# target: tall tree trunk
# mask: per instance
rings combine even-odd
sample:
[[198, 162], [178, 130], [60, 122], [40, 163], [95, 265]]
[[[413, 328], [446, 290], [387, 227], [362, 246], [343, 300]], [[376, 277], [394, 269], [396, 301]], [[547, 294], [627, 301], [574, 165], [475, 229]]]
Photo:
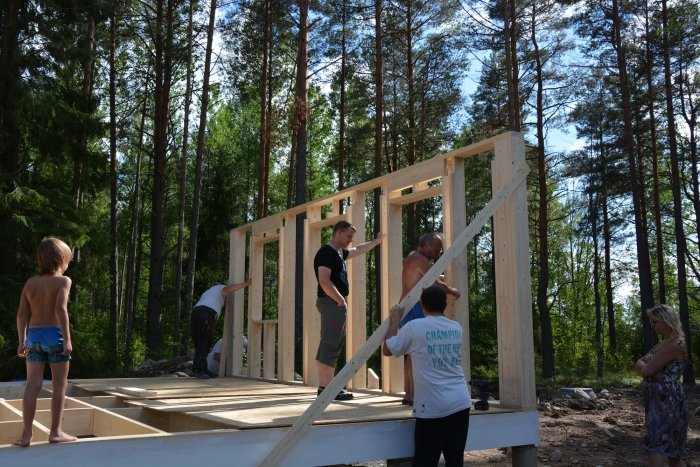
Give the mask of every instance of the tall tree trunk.
[[[689, 140], [689, 162], [691, 173], [689, 182], [690, 186], [690, 197], [695, 217], [696, 232], [700, 232], [700, 184], [698, 178], [697, 124], [698, 108], [694, 100], [691, 77], [687, 69], [684, 73], [681, 68], [680, 84], [681, 104], [681, 113], [688, 128]], [[695, 279], [700, 281], [700, 274], [697, 273], [698, 265], [695, 265]], [[688, 256], [689, 262], [692, 269], [693, 266], [692, 257]], [[685, 95], [684, 86], [687, 91], [687, 101]]]
[[633, 130], [635, 141], [635, 151], [637, 160], [639, 187], [641, 196], [640, 199], [640, 208], [642, 224], [646, 227], [643, 231], [645, 238], [645, 244], [649, 244], [648, 220], [647, 213], [648, 206], [647, 201], [647, 186], [644, 154], [643, 149], [641, 115], [639, 105], [634, 98], [631, 103], [631, 108], [633, 112], [634, 123]]
[[[95, 22], [92, 8], [89, 8], [87, 15], [87, 29], [85, 41], [86, 54], [82, 66], [83, 79], [81, 93], [81, 105], [83, 113], [87, 114], [91, 111], [93, 70]], [[75, 206], [78, 210], [82, 207], [84, 194], [83, 189], [85, 173], [85, 165], [88, 149], [88, 130], [86, 125], [82, 125], [80, 140], [79, 146], [73, 155], [74, 159], [74, 168], [72, 192]], [[81, 262], [82, 256], [82, 252], [80, 248], [75, 248], [73, 254], [73, 261], [77, 264]], [[70, 299], [77, 302], [79, 285], [74, 283], [70, 293]]]
[[531, 40], [534, 53], [536, 77], [536, 121], [538, 184], [538, 240], [539, 244], [538, 265], [539, 273], [537, 291], [537, 306], [540, 319], [542, 364], [544, 378], [551, 378], [555, 375], [554, 352], [552, 329], [548, 300], [549, 278], [549, 270], [548, 259], [550, 255], [548, 241], [548, 198], [547, 175], [548, 171], [545, 150], [544, 117], [544, 87], [543, 66], [536, 34], [536, 23], [537, 15], [535, 3], [532, 7], [531, 30]]
[[[141, 279], [141, 266], [143, 262], [144, 248], [144, 227], [143, 222], [139, 221], [136, 234], [137, 236], [136, 243], [137, 245], [135, 259], [135, 272], [134, 279], [135, 285], [134, 294], [132, 298], [133, 302], [132, 306], [132, 310], [136, 310], [138, 302]], [[129, 330], [129, 335], [133, 336], [133, 329], [137, 327], [137, 326], [143, 328], [144, 322], [136, 323], [136, 315], [134, 314], [131, 320], [131, 327]], [[140, 219], [145, 211], [147, 197], [141, 197], [141, 203], [138, 209], [138, 215]], [[129, 368], [131, 365], [132, 357], [130, 352], [129, 358], [125, 360], [125, 368]], [[131, 350], [131, 345], [128, 346], [129, 350]]]
[[132, 361], [132, 348], [135, 310], [138, 296], [140, 261], [137, 261], [137, 245], [139, 241], [141, 229], [140, 224], [140, 193], [141, 159], [143, 148], [143, 141], [147, 103], [148, 99], [146, 98], [148, 83], [144, 84], [144, 93], [139, 130], [139, 143], [137, 148], [133, 194], [131, 205], [130, 231], [127, 258], [127, 276], [126, 280], [125, 315], [126, 324], [125, 329], [124, 359], [123, 366], [124, 371], [131, 367]]
[[291, 136], [290, 163], [288, 172], [287, 195], [287, 201], [286, 205], [287, 209], [293, 207], [294, 200], [295, 186], [296, 162], [297, 134], [295, 129], [292, 127]]
[[190, 235], [188, 249], [188, 263], [186, 289], [186, 317], [189, 322], [191, 309], [193, 303], [194, 275], [196, 264], [198, 229], [199, 215], [201, 200], [202, 172], [204, 145], [209, 94], [209, 86], [212, 50], [217, 0], [211, 0], [207, 35], [201, 104], [196, 153], [195, 176], [192, 206], [192, 213], [190, 221]]
[[[87, 114], [90, 111], [92, 82], [94, 47], [95, 21], [92, 9], [88, 9], [87, 26], [85, 49], [86, 53], [85, 58], [82, 64], [82, 70], [83, 76], [81, 94], [81, 103], [82, 111]], [[74, 165], [73, 184], [72, 191], [76, 207], [82, 206], [84, 177], [84, 172], [85, 160], [87, 152], [87, 140], [88, 138], [87, 129], [84, 125], [81, 134], [81, 139], [79, 149], [74, 155]]]
[[[2, 182], [2, 194], [8, 193], [14, 188], [13, 179], [17, 174], [19, 163], [20, 131], [18, 131], [17, 115], [19, 95], [17, 88], [21, 80], [21, 73], [18, 58], [20, 54], [19, 45], [21, 6], [22, 2], [15, 0], [8, 0], [0, 4], [0, 23], [2, 27], [2, 32], [0, 46], [0, 102], [2, 110], [2, 119], [0, 119], [0, 175]], [[0, 257], [0, 264], [4, 264], [9, 258]], [[8, 273], [4, 268], [0, 272]], [[1, 256], [14, 256], [9, 254]]]
[[[673, 101], [673, 96], [670, 55], [667, 0], [662, 0], [662, 7], [664, 70], [669, 142], [671, 173], [671, 183], [674, 205], [674, 229], [676, 244], [676, 256], [678, 280], [678, 289], [679, 311], [681, 321], [685, 335], [687, 348], [692, 349], [688, 305], [686, 264], [685, 257], [687, 249], [686, 239], [684, 230], [680, 184], [680, 173], [676, 137], [676, 130]], [[684, 373], [684, 384], [695, 386], [693, 365], [686, 365]]]
[[172, 43], [174, 8], [175, 0], [168, 0], [164, 13], [163, 1], [158, 1], [156, 10], [155, 51], [155, 94], [153, 172], [151, 227], [151, 243], [146, 332], [146, 352], [149, 357], [157, 356], [160, 351], [160, 322], [162, 303], [162, 289], [165, 260], [164, 256], [165, 238], [166, 166], [168, 139], [169, 107], [172, 66]]
[[187, 180], [187, 172], [189, 132], [189, 121], [192, 92], [192, 75], [193, 25], [194, 1], [190, 1], [188, 13], [188, 36], [185, 99], [183, 122], [183, 136], [180, 165], [178, 217], [178, 233], [176, 259], [175, 304], [173, 327], [173, 353], [178, 354], [185, 354], [188, 350], [186, 333], [180, 336], [182, 307], [182, 284], [184, 253], [184, 241]]
[[[272, 22], [270, 19], [270, 44], [268, 50], [267, 94], [267, 111], [265, 125], [267, 138], [265, 158], [267, 162], [266, 183], [266, 193], [269, 193], [269, 179], [271, 148], [272, 132], [273, 108], [272, 106], [274, 90], [273, 75], [273, 58], [274, 42], [273, 44], [274, 35], [272, 27]], [[269, 197], [266, 197], [265, 212], [266, 216], [268, 212]], [[272, 18], [274, 14], [271, 3], [271, 8], [270, 17]]]
[[419, 90], [415, 93], [419, 96], [419, 128], [417, 133], [418, 135], [416, 139], [416, 152], [418, 160], [423, 160], [426, 156], [427, 123], [428, 118], [427, 99], [426, 92], [427, 94], [427, 84], [424, 82], [429, 78], [425, 69], [423, 69], [424, 74], [416, 80], [418, 85]]
[[515, 0], [504, 0], [504, 27], [505, 49], [505, 58], [506, 76], [508, 92], [508, 129], [514, 131], [520, 131], [521, 126], [520, 119], [519, 76], [517, 54], [517, 38], [518, 34], [517, 25], [517, 16]]
[[[375, 178], [380, 177], [382, 173], [383, 123], [384, 110], [383, 75], [383, 58], [382, 45], [383, 39], [381, 18], [382, 20], [382, 0], [375, 0], [375, 22], [374, 26], [375, 32], [375, 68], [374, 72], [375, 86], [375, 109], [374, 148], [374, 174]], [[375, 285], [377, 304], [381, 303], [381, 245], [374, 250], [375, 266]], [[374, 189], [374, 236], [376, 237], [380, 230], [381, 221], [380, 204], [380, 188]], [[377, 312], [377, 322], [381, 322], [381, 314]]]
[[[19, 54], [19, 39], [22, 4], [19, 0], [8, 0], [0, 3], [0, 22], [2, 29], [0, 48], [0, 108], [2, 108], [2, 118], [0, 118], [0, 195], [4, 196], [14, 190], [19, 168], [19, 153], [21, 132], [18, 127], [17, 114], [20, 110], [19, 104], [21, 96], [18, 89], [21, 81], [21, 73], [18, 61]], [[4, 234], [0, 239], [0, 277], [14, 277], [16, 272], [16, 254], [18, 240], [16, 236]], [[7, 232], [6, 226], [12, 221], [13, 215], [9, 210], [3, 208], [0, 212], [0, 231]]]
[[[338, 175], [339, 179], [338, 186], [338, 191], [343, 191], [345, 184], [345, 132], [346, 82], [346, 71], [347, 61], [346, 38], [347, 32], [346, 3], [344, 0], [341, 6], [342, 10], [341, 15], [341, 25], [342, 29], [341, 36], [341, 56], [340, 79], [339, 126], [338, 161]], [[340, 212], [343, 213], [343, 202], [341, 199], [340, 206]]]
[[621, 24], [618, 0], [612, 0], [612, 35], [613, 47], [616, 51], [620, 85], [621, 101], [623, 113], [625, 148], [627, 154], [629, 166], [629, 173], [632, 190], [633, 207], [635, 219], [636, 246], [639, 278], [641, 309], [640, 311], [643, 327], [645, 349], [650, 349], [654, 338], [645, 310], [651, 307], [654, 303], [648, 243], [646, 242], [645, 227], [642, 222], [641, 207], [641, 195], [638, 178], [638, 173], [634, 148], [634, 143], [632, 124], [631, 101], [626, 64], [626, 55], [623, 47], [621, 33]]
[[396, 80], [393, 80], [392, 87], [392, 123], [390, 133], [391, 131], [391, 148], [390, 167], [389, 172], [399, 170], [399, 146], [398, 139], [399, 141], [398, 129], [399, 125], [398, 108], [398, 93]]
[[115, 66], [116, 44], [116, 8], [114, 8], [110, 20], [110, 42], [109, 75], [110, 127], [110, 241], [110, 344], [113, 356], [118, 354], [119, 330], [119, 319], [118, 298], [119, 287], [118, 280], [118, 232], [117, 209], [118, 198], [117, 193], [117, 157], [116, 98], [116, 70]]
[[599, 279], [598, 227], [598, 194], [589, 193], [589, 214], [591, 223], [592, 231], [591, 235], [594, 249], [593, 258], [593, 287], [595, 307], [595, 342], [597, 367], [597, 378], [603, 377], [603, 361], [602, 324], [601, 301]]
[[256, 218], [261, 219], [267, 215], [268, 182], [269, 168], [269, 154], [268, 150], [269, 140], [267, 117], [268, 117], [267, 111], [268, 71], [268, 58], [271, 45], [270, 30], [271, 26], [270, 13], [270, 0], [263, 0], [263, 15], [264, 29], [262, 49], [262, 58], [260, 88], [260, 126], [259, 130], [260, 134], [259, 153], [258, 188], [257, 211]]
[[652, 163], [653, 205], [653, 217], [655, 229], [655, 237], [658, 287], [659, 297], [660, 303], [666, 303], [665, 265], [664, 256], [660, 195], [657, 140], [655, 117], [655, 99], [654, 95], [653, 70], [654, 59], [652, 53], [652, 47], [651, 40], [652, 32], [649, 26], [649, 13], [648, 0], [645, 3], [645, 28], [646, 68], [645, 72], [647, 88], [647, 96], [649, 111], [650, 139]]
[[[405, 40], [406, 54], [407, 107], [408, 132], [407, 137], [407, 162], [409, 166], [416, 164], [416, 127], [415, 104], [414, 60], [413, 47], [413, 30], [414, 26], [413, 9], [413, 0], [407, 0]], [[407, 240], [409, 245], [416, 246], [418, 237], [416, 218], [416, 204], [412, 203], [406, 206], [407, 214]]]
[[[307, 94], [308, 40], [308, 13], [309, 5], [308, 0], [299, 0], [299, 36], [295, 90], [293, 130], [296, 135], [295, 205], [300, 205], [306, 203], [307, 129]], [[305, 215], [300, 213], [296, 220], [296, 260], [295, 279], [296, 283], [295, 306], [295, 342], [297, 351], [295, 357], [295, 363], [298, 368], [302, 365], [303, 331], [303, 289], [304, 239], [303, 230]]]
[[383, 122], [382, 129], [383, 149], [384, 157], [384, 161], [387, 173], [392, 173], [392, 167], [391, 152], [389, 146], [389, 133], [387, 113], [386, 106], [383, 106], [384, 109], [382, 118]]
[[602, 210], [604, 254], [604, 276], [605, 288], [606, 306], [608, 321], [608, 336], [611, 356], [615, 357], [617, 355], [616, 334], [615, 312], [612, 280], [611, 249], [611, 229], [608, 211], [608, 198], [605, 175], [606, 171], [604, 167], [603, 171], [602, 196]]

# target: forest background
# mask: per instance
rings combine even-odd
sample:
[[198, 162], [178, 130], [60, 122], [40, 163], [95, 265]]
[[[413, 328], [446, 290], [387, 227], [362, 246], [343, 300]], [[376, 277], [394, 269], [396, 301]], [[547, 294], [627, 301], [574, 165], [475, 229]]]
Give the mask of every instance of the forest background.
[[[23, 361], [17, 357], [16, 311], [24, 281], [36, 272], [35, 249], [42, 236], [57, 235], [76, 249], [68, 274], [74, 280], [69, 307], [74, 349], [72, 377], [120, 376], [140, 361], [186, 354], [189, 347], [189, 312], [201, 291], [228, 278], [229, 229], [508, 130], [524, 131], [527, 144], [533, 310], [538, 379], [630, 376], [632, 365], [656, 340], [642, 310], [662, 301], [679, 309], [694, 362], [700, 357], [699, 262], [700, 187], [698, 181], [697, 122], [700, 105], [700, 11], [694, 0], [494, 0], [335, 0], [331, 1], [241, 0], [220, 3], [177, 0], [61, 1], [3, 0], [0, 11], [0, 381], [25, 377]], [[473, 375], [497, 379], [497, 361], [492, 232], [488, 224], [467, 248]], [[442, 230], [440, 199], [431, 199], [404, 208], [404, 253], [414, 248], [420, 233]], [[490, 198], [489, 155], [466, 161], [467, 215], [474, 215]], [[376, 252], [368, 254], [368, 335], [379, 325]], [[276, 317], [275, 256], [271, 251], [265, 271], [266, 314]], [[557, 146], [549, 136], [570, 130], [583, 143], [574, 149]], [[367, 231], [377, 233], [377, 197], [369, 197]], [[698, 365], [688, 365], [684, 382], [692, 384]], [[475, 85], [468, 85], [469, 70], [479, 70]]]

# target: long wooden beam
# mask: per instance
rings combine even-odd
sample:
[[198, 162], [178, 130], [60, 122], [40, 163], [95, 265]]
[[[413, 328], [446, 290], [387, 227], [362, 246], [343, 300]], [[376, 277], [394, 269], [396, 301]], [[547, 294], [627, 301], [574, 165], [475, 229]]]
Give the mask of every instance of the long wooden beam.
[[400, 180], [400, 186], [396, 186], [396, 173], [391, 173], [363, 182], [327, 196], [292, 207], [284, 211], [231, 230], [235, 232], [265, 231], [279, 225], [279, 218], [283, 217], [287, 219], [306, 212], [311, 208], [335, 203], [350, 196], [353, 191], [367, 191], [386, 186], [391, 191], [410, 186], [420, 182], [436, 179], [442, 176], [437, 172], [432, 176], [432, 167], [439, 167], [442, 161], [452, 159], [465, 159], [494, 149], [496, 142], [504, 138], [510, 137], [514, 132], [505, 132], [485, 140], [474, 143], [468, 146], [451, 151], [402, 169], [403, 173]]
[[[442, 161], [454, 158], [468, 158], [494, 149], [495, 142], [500, 139], [508, 137], [515, 132], [505, 132], [498, 135], [446, 153], [438, 155], [400, 170], [404, 171], [401, 180], [409, 186], [426, 179], [426, 173], [432, 173], [426, 168], [441, 167]], [[396, 180], [396, 173], [390, 173], [358, 184], [319, 199], [295, 206], [266, 218], [254, 222], [263, 225], [262, 230], [266, 230], [277, 222], [278, 216], [290, 217], [305, 212], [312, 206], [322, 206], [335, 203], [350, 196], [353, 191], [363, 191], [368, 192], [374, 189], [387, 185], [393, 190], [399, 188], [391, 184]], [[427, 176], [431, 179], [440, 177], [439, 172], [434, 176]], [[247, 229], [250, 224], [238, 229]]]
[[[266, 467], [279, 465], [287, 454], [309, 429], [317, 418], [333, 400], [335, 396], [350, 379], [365, 363], [381, 344], [389, 328], [390, 320], [386, 319], [336, 376], [326, 388], [309, 407], [295, 422], [275, 447], [263, 460], [260, 465]], [[521, 167], [516, 172], [511, 180], [505, 184], [477, 215], [467, 227], [422, 278], [400, 302], [399, 306], [404, 307], [404, 316], [413, 305], [418, 302], [423, 289], [433, 284], [457, 255], [461, 253], [467, 245], [519, 185], [525, 181], [528, 171], [527, 167]]]
[[409, 194], [404, 195], [393, 198], [390, 198], [390, 203], [396, 205], [404, 205], [409, 204], [429, 198], [440, 196], [443, 194], [443, 187], [439, 185], [433, 187], [413, 192]]

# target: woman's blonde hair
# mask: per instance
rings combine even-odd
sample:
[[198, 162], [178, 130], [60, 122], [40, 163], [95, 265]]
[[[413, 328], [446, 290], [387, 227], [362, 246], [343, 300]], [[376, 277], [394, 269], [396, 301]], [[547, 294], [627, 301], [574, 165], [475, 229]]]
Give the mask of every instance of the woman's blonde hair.
[[37, 249], [37, 258], [40, 274], [52, 274], [56, 272], [61, 265], [70, 263], [72, 256], [72, 252], [69, 246], [59, 238], [49, 236], [42, 239]]
[[653, 317], [663, 322], [671, 328], [673, 333], [681, 337], [685, 337], [678, 313], [675, 309], [665, 304], [658, 304], [646, 311], [646, 313], [649, 318]]

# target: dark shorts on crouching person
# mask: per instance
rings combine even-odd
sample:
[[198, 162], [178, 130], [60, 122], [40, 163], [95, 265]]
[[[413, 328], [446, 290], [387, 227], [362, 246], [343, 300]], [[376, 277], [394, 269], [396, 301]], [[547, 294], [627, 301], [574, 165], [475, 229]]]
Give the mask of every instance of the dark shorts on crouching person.
[[316, 361], [335, 368], [344, 338], [345, 328], [347, 308], [339, 306], [335, 301], [327, 297], [317, 297], [316, 307], [321, 316], [321, 336], [316, 356]]
[[195, 352], [193, 362], [193, 373], [198, 374], [202, 374], [207, 373], [207, 356], [213, 342], [213, 332], [217, 314], [214, 310], [206, 306], [199, 306], [194, 307], [191, 314], [191, 335], [193, 342]]

